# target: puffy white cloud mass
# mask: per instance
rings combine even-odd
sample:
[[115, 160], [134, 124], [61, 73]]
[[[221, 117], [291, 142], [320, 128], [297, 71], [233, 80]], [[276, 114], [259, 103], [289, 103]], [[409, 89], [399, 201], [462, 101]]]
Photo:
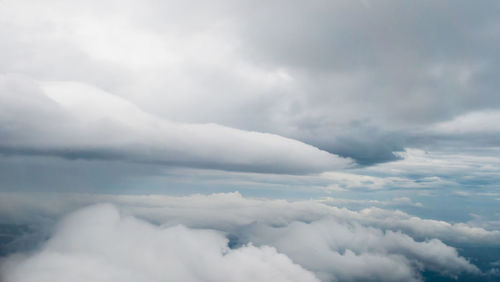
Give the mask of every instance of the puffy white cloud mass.
[[477, 244], [496, 244], [500, 238], [500, 231], [488, 230], [463, 223], [453, 224], [441, 221], [423, 219], [400, 212], [373, 208], [356, 211], [330, 206], [321, 201], [288, 201], [245, 198], [236, 193], [178, 197], [155, 195], [107, 195], [68, 195], [38, 196], [3, 194], [0, 207], [3, 221], [25, 222], [39, 221], [39, 217], [56, 218], [76, 208], [99, 202], [108, 202], [114, 205], [99, 205], [78, 211], [62, 220], [39, 251], [26, 255], [11, 255], [5, 264], [3, 274], [7, 281], [29, 281], [37, 276], [52, 281], [65, 281], [80, 277], [97, 281], [125, 277], [134, 281], [160, 281], [177, 280], [212, 281], [232, 276], [232, 281], [261, 280], [307, 281], [317, 279], [324, 281], [421, 281], [421, 271], [434, 271], [454, 278], [464, 273], [480, 275], [480, 270], [445, 242], [467, 242]]
[[293, 262], [285, 255], [278, 253], [274, 248], [266, 246], [258, 247], [251, 245], [244, 246], [237, 249], [230, 249], [227, 244], [227, 240], [221, 232], [210, 230], [195, 230], [180, 226], [161, 228], [129, 216], [121, 216], [116, 208], [110, 205], [97, 205], [79, 211], [64, 219], [59, 225], [53, 237], [46, 243], [41, 251], [29, 257], [14, 257], [5, 265], [4, 278], [6, 282], [21, 282], [38, 281], [42, 282], [85, 281], [131, 281], [246, 281], [319, 281], [314, 275]]

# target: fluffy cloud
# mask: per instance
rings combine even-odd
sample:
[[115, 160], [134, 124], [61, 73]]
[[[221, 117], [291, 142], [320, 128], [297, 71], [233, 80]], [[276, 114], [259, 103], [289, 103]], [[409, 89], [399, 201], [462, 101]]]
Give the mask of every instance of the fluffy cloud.
[[115, 207], [108, 205], [101, 205], [84, 209], [69, 216], [59, 225], [53, 237], [46, 243], [41, 251], [29, 257], [14, 257], [4, 265], [3, 278], [5, 282], [40, 281], [136, 281], [262, 281], [319, 281], [314, 275], [293, 262], [286, 256], [277, 252], [274, 248], [265, 246], [259, 247], [249, 245], [231, 250], [227, 245], [227, 240], [222, 233], [209, 230], [195, 230], [180, 226], [161, 228], [131, 217], [122, 217]]
[[285, 227], [259, 226], [247, 229], [242, 232], [242, 237], [248, 237], [250, 241], [262, 244], [265, 242], [274, 246], [279, 250], [287, 254], [300, 264], [308, 269], [315, 270], [324, 281], [338, 280], [379, 281], [409, 281], [418, 280], [418, 273], [419, 267], [452, 276], [456, 276], [462, 272], [479, 273], [478, 269], [462, 257], [459, 257], [455, 249], [451, 248], [436, 239], [417, 242], [411, 237], [400, 232], [386, 231], [371, 227], [365, 227], [356, 223], [346, 224], [330, 218], [316, 221], [311, 223], [295, 222]]
[[[79, 207], [99, 202], [110, 202], [120, 208], [121, 218], [115, 209], [108, 205], [85, 209], [63, 220], [50, 239], [37, 254], [22, 258], [22, 264], [13, 255], [7, 260], [20, 266], [6, 273], [22, 279], [26, 269], [43, 269], [42, 263], [48, 261], [56, 267], [62, 267], [61, 261], [52, 261], [52, 252], [66, 253], [69, 258], [80, 259], [88, 248], [93, 264], [106, 266], [114, 261], [114, 256], [122, 257], [122, 243], [131, 241], [138, 258], [142, 255], [157, 256], [159, 260], [179, 256], [185, 265], [177, 268], [198, 270], [203, 267], [191, 258], [206, 254], [196, 241], [208, 241], [195, 236], [206, 234], [218, 239], [211, 243], [207, 256], [221, 257], [221, 249], [229, 253], [252, 253], [261, 258], [265, 253], [300, 273], [300, 267], [292, 264], [290, 260], [311, 272], [321, 280], [380, 281], [417, 281], [421, 279], [420, 272], [426, 270], [438, 272], [445, 276], [457, 277], [463, 273], [480, 274], [480, 270], [443, 241], [453, 243], [496, 244], [500, 237], [500, 231], [490, 231], [463, 223], [453, 224], [442, 221], [422, 219], [397, 211], [369, 208], [358, 212], [326, 205], [319, 201], [289, 201], [243, 198], [239, 193], [204, 195], [177, 197], [156, 195], [140, 196], [85, 195], [57, 194], [45, 197], [14, 194], [4, 194], [0, 212], [4, 222], [31, 223], [39, 221], [39, 217], [56, 218]], [[163, 255], [155, 251], [157, 244], [170, 246], [170, 240], [162, 241], [160, 234], [176, 234], [180, 231], [186, 239], [195, 238], [192, 243], [178, 238], [177, 244], [181, 247], [185, 243], [189, 253]], [[116, 265], [110, 265], [110, 269], [137, 262], [125, 256], [116, 260]], [[258, 259], [250, 255], [248, 263], [242, 257], [240, 263], [254, 265], [253, 261]], [[133, 217], [155, 223], [155, 227]], [[139, 264], [139, 273], [143, 273], [145, 265]]]
[[[247, 199], [238, 194], [195, 195], [186, 197], [148, 196], [1, 194], [0, 217], [11, 223], [42, 222], [48, 226], [63, 214], [83, 206], [104, 201], [116, 204], [123, 213], [176, 230], [178, 224], [185, 225], [186, 234], [208, 228], [217, 234], [216, 246], [226, 245], [222, 232], [245, 252], [267, 253], [267, 244], [276, 248], [275, 258], [288, 257], [321, 279], [355, 279], [418, 280], [421, 270], [435, 270], [451, 276], [478, 271], [445, 243], [494, 244], [499, 241], [498, 220], [492, 217], [460, 224], [449, 220], [464, 221], [470, 212], [496, 217], [500, 169], [498, 145], [499, 71], [499, 7], [495, 1], [457, 1], [404, 3], [392, 0], [380, 2], [362, 1], [205, 1], [135, 0], [114, 1], [0, 0], [0, 190], [74, 191], [114, 193], [119, 190], [136, 193], [165, 192], [233, 191], [237, 189], [253, 189], [253, 195], [314, 198], [329, 193], [330, 199], [294, 202]], [[377, 208], [407, 204], [433, 218], [447, 218], [449, 222], [416, 217], [404, 212]], [[316, 258], [310, 248], [293, 249], [308, 243], [295, 234], [311, 235], [322, 252]], [[354, 211], [333, 206], [350, 202], [367, 208]], [[460, 197], [449, 188], [471, 196], [446, 206], [443, 201]], [[350, 244], [336, 231], [367, 244]], [[365, 271], [354, 272], [345, 265], [353, 265]], [[352, 167], [352, 159], [365, 166]], [[427, 200], [417, 196], [425, 191]], [[257, 247], [245, 245], [252, 240]]]
[[285, 226], [295, 221], [306, 222], [312, 222], [326, 218], [330, 218], [342, 223], [355, 224], [387, 230], [402, 231], [420, 240], [428, 238], [436, 238], [449, 242], [461, 243], [490, 244], [497, 242], [500, 238], [500, 231], [485, 229], [477, 226], [464, 223], [449, 223], [445, 221], [419, 218], [398, 210], [393, 210], [370, 207], [357, 211], [336, 207], [331, 199], [293, 201], [246, 198], [237, 192], [206, 195], [196, 194], [182, 197], [159, 195], [98, 195], [59, 193], [42, 195], [35, 193], [2, 193], [0, 200], [0, 213], [2, 221], [13, 223], [32, 223], [38, 221], [40, 217], [57, 219], [62, 215], [80, 207], [101, 202], [108, 202], [117, 205], [124, 212], [160, 224], [172, 225], [181, 224], [195, 228], [213, 228], [230, 232], [234, 229], [257, 222], [271, 226]]

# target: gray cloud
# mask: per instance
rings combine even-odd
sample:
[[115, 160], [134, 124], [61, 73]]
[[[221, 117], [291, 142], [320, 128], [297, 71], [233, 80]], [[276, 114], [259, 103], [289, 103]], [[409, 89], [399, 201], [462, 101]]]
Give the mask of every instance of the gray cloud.
[[64, 157], [70, 159], [93, 159], [116, 160], [159, 164], [260, 172], [289, 173], [304, 173], [328, 170], [351, 165], [350, 161], [320, 150], [312, 146], [276, 135], [245, 131], [212, 124], [195, 124], [177, 123], [155, 117], [142, 111], [134, 105], [125, 100], [95, 88], [80, 83], [70, 82], [53, 82], [43, 85], [41, 89], [34, 87], [23, 92], [25, 86], [17, 80], [11, 81], [7, 76], [0, 95], [5, 99], [1, 107], [6, 109], [0, 121], [0, 135], [3, 136], [0, 151], [5, 155], [43, 155]]
[[[190, 1], [126, 0], [121, 2], [2, 0], [0, 6], [0, 191], [39, 191], [39, 194], [1, 193], [0, 219], [16, 226], [32, 225], [44, 231], [12, 243], [12, 250], [28, 239], [30, 247], [48, 237], [52, 238], [36, 253], [9, 257], [8, 280], [31, 280], [48, 263], [69, 275], [77, 273], [70, 267], [61, 267], [65, 260], [87, 265], [89, 270], [105, 266], [115, 278], [127, 273], [137, 280], [154, 278], [165, 270], [147, 267], [123, 254], [119, 245], [108, 253], [112, 266], [103, 263], [103, 241], [85, 242], [80, 237], [103, 215], [97, 235], [119, 238], [145, 256], [160, 246], [176, 248], [157, 234], [187, 238], [179, 255], [185, 267], [196, 269], [200, 275], [221, 281], [218, 272], [238, 278], [249, 272], [264, 276], [253, 279], [284, 278], [347, 280], [419, 281], [429, 271], [454, 278], [464, 275], [499, 275], [495, 259], [477, 267], [467, 260], [460, 244], [497, 248], [499, 239], [497, 204], [499, 188], [499, 74], [499, 4], [493, 1], [398, 2], [346, 1]], [[71, 194], [44, 194], [48, 191], [123, 192], [188, 194], [194, 191], [234, 191], [235, 187], [266, 197], [331, 197], [318, 200], [292, 202], [244, 198], [237, 193], [179, 197]], [[76, 208], [107, 201], [119, 208], [91, 208], [80, 213], [86, 225], [77, 225], [71, 216], [52, 233], [52, 224]], [[192, 254], [203, 254], [218, 262], [212, 270], [192, 263]], [[132, 239], [140, 227], [150, 231], [151, 243]], [[171, 279], [197, 280], [193, 273], [173, 271]], [[126, 232], [110, 228], [110, 217]], [[89, 247], [88, 261], [81, 261], [84, 247]], [[56, 250], [69, 260], [53, 258]], [[273, 263], [271, 268], [261, 263], [267, 257]], [[400, 207], [406, 212], [384, 209], [388, 207]], [[335, 205], [359, 208], [352, 211]], [[204, 241], [206, 249], [194, 247]], [[158, 258], [173, 259], [167, 253]]]
[[[493, 1], [472, 4], [466, 1], [434, 3], [400, 3], [396, 1], [377, 3], [366, 1], [301, 2], [285, 3], [281, 1], [258, 3], [243, 1], [216, 1], [209, 6], [194, 0], [182, 5], [173, 1], [128, 1], [119, 5], [89, 2], [74, 4], [51, 1], [42, 4], [31, 1], [3, 1], [2, 50], [2, 73], [7, 74], [21, 74], [37, 81], [78, 81], [126, 98], [146, 111], [170, 120], [193, 123], [215, 123], [241, 129], [273, 133], [303, 141], [335, 154], [355, 158], [361, 165], [395, 160], [394, 151], [401, 151], [407, 147], [431, 147], [444, 140], [463, 141], [445, 143], [457, 149], [465, 144], [473, 148], [476, 144], [471, 135], [445, 136], [427, 133], [436, 123], [444, 122], [469, 113], [498, 108], [496, 70], [498, 58], [498, 4]], [[488, 146], [494, 146], [497, 134], [493, 134]]]

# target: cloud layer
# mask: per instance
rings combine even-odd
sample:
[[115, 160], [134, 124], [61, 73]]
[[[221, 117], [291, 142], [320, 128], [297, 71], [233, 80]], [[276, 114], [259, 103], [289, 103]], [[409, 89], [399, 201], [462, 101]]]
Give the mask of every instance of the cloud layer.
[[[458, 144], [476, 147], [470, 131], [461, 135], [451, 134], [444, 124], [467, 119], [466, 127], [475, 127], [482, 122], [474, 117], [495, 118], [487, 114], [500, 106], [496, 91], [499, 85], [496, 76], [499, 57], [498, 18], [499, 5], [494, 0], [471, 4], [467, 1], [435, 3], [420, 3], [402, 4], [393, 0], [376, 3], [368, 1], [292, 2], [274, 1], [267, 3], [219, 0], [208, 5], [199, 0], [181, 4], [176, 1], [136, 0], [103, 4], [98, 1], [88, 1], [84, 3], [49, 1], [42, 4], [31, 0], [15, 1], [2, 1], [0, 37], [2, 41], [0, 72], [5, 75], [20, 75], [34, 81], [46, 82], [55, 81], [75, 82], [122, 97], [148, 112], [172, 121], [187, 123], [213, 123], [249, 131], [268, 132], [302, 141], [337, 155], [354, 158], [360, 163], [370, 164], [398, 159], [393, 153], [408, 147], [424, 148], [452, 137], [455, 150], [460, 150]], [[490, 136], [496, 131], [482, 126]], [[495, 146], [491, 140], [486, 146]]]
[[[450, 277], [497, 278], [499, 242], [500, 156], [499, 118], [500, 6], [496, 1], [475, 2], [460, 0], [401, 2], [396, 0], [328, 1], [130, 0], [116, 1], [0, 0], [0, 222], [1, 244], [11, 231], [20, 237], [0, 247], [0, 253], [19, 251], [5, 260], [2, 281], [113, 280], [228, 280], [421, 281], [427, 273]], [[234, 191], [238, 189], [247, 195], [313, 200], [293, 201], [246, 198], [237, 193], [183, 196], [115, 195], [119, 193], [173, 193], [180, 195]], [[470, 257], [465, 245], [486, 249], [484, 258]], [[83, 194], [53, 194], [46, 191], [77, 191]], [[5, 193], [1, 191], [38, 191], [32, 194]], [[101, 202], [111, 203], [86, 208]]]
[[91, 207], [77, 212], [66, 218], [58, 227], [54, 235], [37, 254], [29, 257], [14, 257], [4, 265], [4, 281], [12, 282], [33, 281], [59, 282], [66, 281], [167, 281], [305, 281], [319, 281], [315, 276], [290, 260], [287, 256], [278, 253], [274, 248], [265, 246], [257, 247], [250, 245], [232, 250], [227, 245], [227, 240], [222, 233], [210, 230], [195, 230], [180, 226], [161, 228], [131, 217], [121, 217], [117, 209], [109, 205], [100, 205]]
[[4, 110], [0, 119], [0, 134], [3, 138], [0, 147], [3, 153], [9, 155], [49, 155], [75, 159], [89, 159], [116, 160], [145, 163], [260, 172], [271, 173], [308, 173], [329, 170], [349, 166], [352, 161], [334, 155], [298, 141], [271, 134], [245, 131], [213, 124], [196, 124], [176, 123], [150, 115], [128, 101], [99, 89], [81, 83], [71, 82], [47, 82], [38, 87], [33, 81], [30, 88], [23, 85], [27, 82], [20, 78], [2, 77], [0, 81], [0, 94], [4, 102], [0, 107]]
[[[463, 274], [482, 275], [480, 270], [443, 241], [452, 243], [463, 242], [484, 245], [496, 245], [500, 237], [500, 232], [470, 226], [464, 223], [452, 224], [441, 221], [421, 219], [396, 211], [369, 208], [358, 212], [326, 205], [317, 201], [288, 202], [281, 200], [247, 199], [236, 193], [231, 194], [195, 195], [184, 197], [156, 196], [110, 196], [60, 195], [55, 198], [32, 198], [31, 211], [20, 212], [20, 207], [25, 207], [30, 198], [26, 195], [7, 194], [0, 213], [15, 218], [14, 222], [37, 222], [39, 217], [56, 218], [80, 206], [105, 201], [114, 203], [121, 211], [109, 204], [85, 208], [62, 220], [40, 251], [28, 256], [12, 256], [7, 260], [4, 275], [12, 281], [27, 281], [34, 275], [47, 275], [47, 281], [86, 273], [97, 280], [126, 274], [147, 279], [158, 277], [183, 278], [200, 282], [204, 277], [219, 279], [223, 273], [237, 279], [249, 271], [259, 271], [257, 279], [301, 277], [314, 281], [314, 277], [326, 281], [421, 281], [421, 271], [433, 271], [445, 276], [458, 277]], [[233, 262], [241, 265], [228, 268], [222, 266]], [[131, 247], [135, 255], [125, 255]], [[90, 268], [78, 268], [83, 263]], [[156, 264], [163, 260], [166, 264]], [[189, 276], [197, 273], [202, 276]], [[211, 267], [208, 260], [215, 264]], [[2, 220], [8, 222], [8, 217]]]

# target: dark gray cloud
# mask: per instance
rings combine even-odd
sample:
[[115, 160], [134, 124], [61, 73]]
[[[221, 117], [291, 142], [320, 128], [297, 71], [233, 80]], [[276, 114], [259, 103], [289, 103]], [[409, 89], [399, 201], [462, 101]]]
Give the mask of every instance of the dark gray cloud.
[[[262, 69], [285, 73], [289, 80], [266, 90], [267, 98], [256, 95], [244, 104], [227, 104], [222, 115], [218, 111], [204, 112], [202, 117], [187, 114], [163, 113], [183, 118], [198, 120], [208, 119], [242, 128], [263, 129], [307, 142], [333, 153], [354, 158], [360, 163], [368, 164], [396, 159], [392, 153], [406, 147], [420, 147], [433, 146], [435, 142], [446, 138], [422, 133], [423, 129], [437, 122], [445, 121], [470, 112], [498, 108], [500, 101], [495, 93], [499, 85], [496, 79], [500, 43], [497, 37], [499, 4], [493, 1], [486, 1], [478, 4], [462, 1], [400, 3], [395, 1], [372, 2], [368, 1], [294, 2], [273, 1], [264, 3], [221, 4], [230, 8], [231, 13], [218, 11], [218, 15], [235, 29], [236, 39], [242, 42], [237, 50], [242, 58]], [[246, 89], [223, 89], [220, 85], [227, 85], [227, 76], [216, 69], [210, 87], [219, 91], [233, 91], [239, 96], [246, 97]], [[138, 101], [147, 108], [160, 114], [162, 105]], [[207, 110], [220, 108], [216, 94], [213, 101], [204, 104]], [[266, 104], [261, 106], [256, 117], [251, 109], [262, 101]], [[453, 137], [473, 146], [466, 136]]]
[[[495, 93], [499, 85], [493, 77], [497, 70], [499, 41], [496, 35], [499, 24], [496, 16], [500, 7], [495, 1], [486, 1], [478, 4], [465, 1], [424, 2], [404, 3], [393, 1], [372, 2], [368, 1], [295, 2], [291, 4], [275, 1], [249, 10], [250, 16], [244, 31], [248, 43], [245, 47], [252, 59], [269, 67], [278, 66], [291, 69], [292, 76], [301, 80], [305, 97], [302, 110], [297, 114], [305, 117], [294, 125], [298, 128], [293, 137], [307, 140], [337, 154], [350, 156], [362, 163], [392, 160], [391, 151], [399, 151], [402, 147], [423, 146], [432, 146], [436, 136], [416, 136], [415, 132], [435, 122], [446, 120], [471, 111], [498, 108], [500, 101]], [[369, 125], [361, 132], [351, 130], [353, 121], [360, 121]], [[305, 137], [310, 124], [321, 127], [314, 138]], [[370, 128], [387, 133], [382, 141]], [[453, 137], [467, 142], [467, 137]], [[315, 108], [314, 115], [303, 114], [309, 112]]]

